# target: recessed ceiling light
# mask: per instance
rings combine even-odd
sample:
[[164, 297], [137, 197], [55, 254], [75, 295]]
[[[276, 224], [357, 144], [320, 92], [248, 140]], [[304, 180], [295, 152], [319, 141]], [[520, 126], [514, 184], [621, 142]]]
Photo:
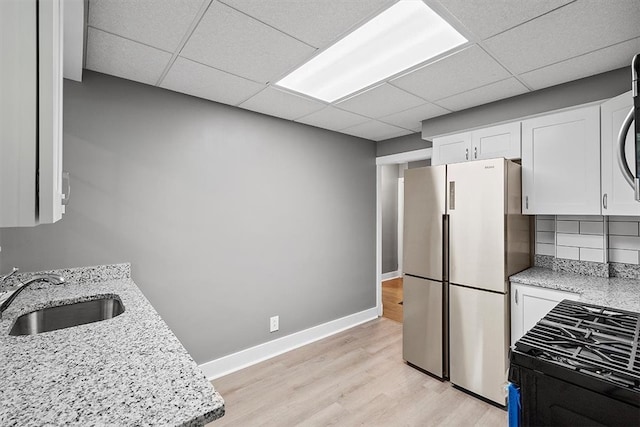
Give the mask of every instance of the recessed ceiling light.
[[276, 83], [276, 85], [331, 103], [336, 100], [427, 60], [467, 42], [465, 38], [421, 0], [401, 0]]

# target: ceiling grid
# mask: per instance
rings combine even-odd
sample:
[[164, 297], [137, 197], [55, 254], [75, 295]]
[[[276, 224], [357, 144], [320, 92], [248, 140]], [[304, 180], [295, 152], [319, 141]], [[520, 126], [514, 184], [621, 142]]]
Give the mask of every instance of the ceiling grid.
[[246, 0], [89, 0], [85, 68], [298, 122], [376, 141], [419, 131], [423, 120], [626, 66], [634, 54], [640, 52], [640, 11], [635, 0], [549, 0], [544, 2], [479, 0], [422, 0], [469, 40], [466, 44], [330, 103], [325, 102], [278, 87], [274, 83], [398, 0], [315, 0], [311, 2]]

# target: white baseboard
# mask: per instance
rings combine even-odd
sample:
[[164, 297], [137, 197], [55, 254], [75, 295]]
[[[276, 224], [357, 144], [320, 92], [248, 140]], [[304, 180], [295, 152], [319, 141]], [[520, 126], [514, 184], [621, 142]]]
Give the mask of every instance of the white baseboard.
[[258, 363], [292, 350], [319, 340], [374, 319], [378, 317], [378, 311], [377, 306], [369, 309], [298, 332], [216, 359], [199, 365], [208, 380], [212, 380]]
[[399, 271], [394, 271], [392, 272], [382, 273], [381, 280], [383, 281], [392, 279], [402, 277], [402, 273]]

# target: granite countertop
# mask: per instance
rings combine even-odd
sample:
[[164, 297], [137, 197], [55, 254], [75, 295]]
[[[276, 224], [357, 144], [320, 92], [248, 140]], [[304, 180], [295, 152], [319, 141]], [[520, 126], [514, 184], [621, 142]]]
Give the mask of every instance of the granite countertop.
[[636, 312], [640, 312], [640, 280], [613, 277], [605, 278], [555, 271], [540, 267], [533, 267], [509, 277], [511, 282], [571, 292], [580, 294], [580, 300], [588, 303]]
[[[111, 266], [54, 271], [62, 274], [68, 282], [61, 285], [35, 283], [23, 291], [3, 314], [0, 325], [0, 426], [60, 425], [165, 425], [198, 426], [219, 418], [224, 414], [224, 401], [207, 380], [197, 365], [155, 310], [130, 278], [128, 263]], [[40, 308], [94, 299], [99, 296], [113, 296], [120, 299], [126, 311], [113, 319], [29, 336], [9, 336], [9, 331], [18, 316]]]

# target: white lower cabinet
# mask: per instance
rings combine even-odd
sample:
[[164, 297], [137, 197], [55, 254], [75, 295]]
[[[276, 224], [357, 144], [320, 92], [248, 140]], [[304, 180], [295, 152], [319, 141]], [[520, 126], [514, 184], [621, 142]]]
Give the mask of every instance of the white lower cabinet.
[[561, 301], [565, 299], [574, 300], [578, 300], [580, 295], [575, 293], [514, 283], [511, 283], [511, 345], [513, 346], [516, 342], [553, 308]]

